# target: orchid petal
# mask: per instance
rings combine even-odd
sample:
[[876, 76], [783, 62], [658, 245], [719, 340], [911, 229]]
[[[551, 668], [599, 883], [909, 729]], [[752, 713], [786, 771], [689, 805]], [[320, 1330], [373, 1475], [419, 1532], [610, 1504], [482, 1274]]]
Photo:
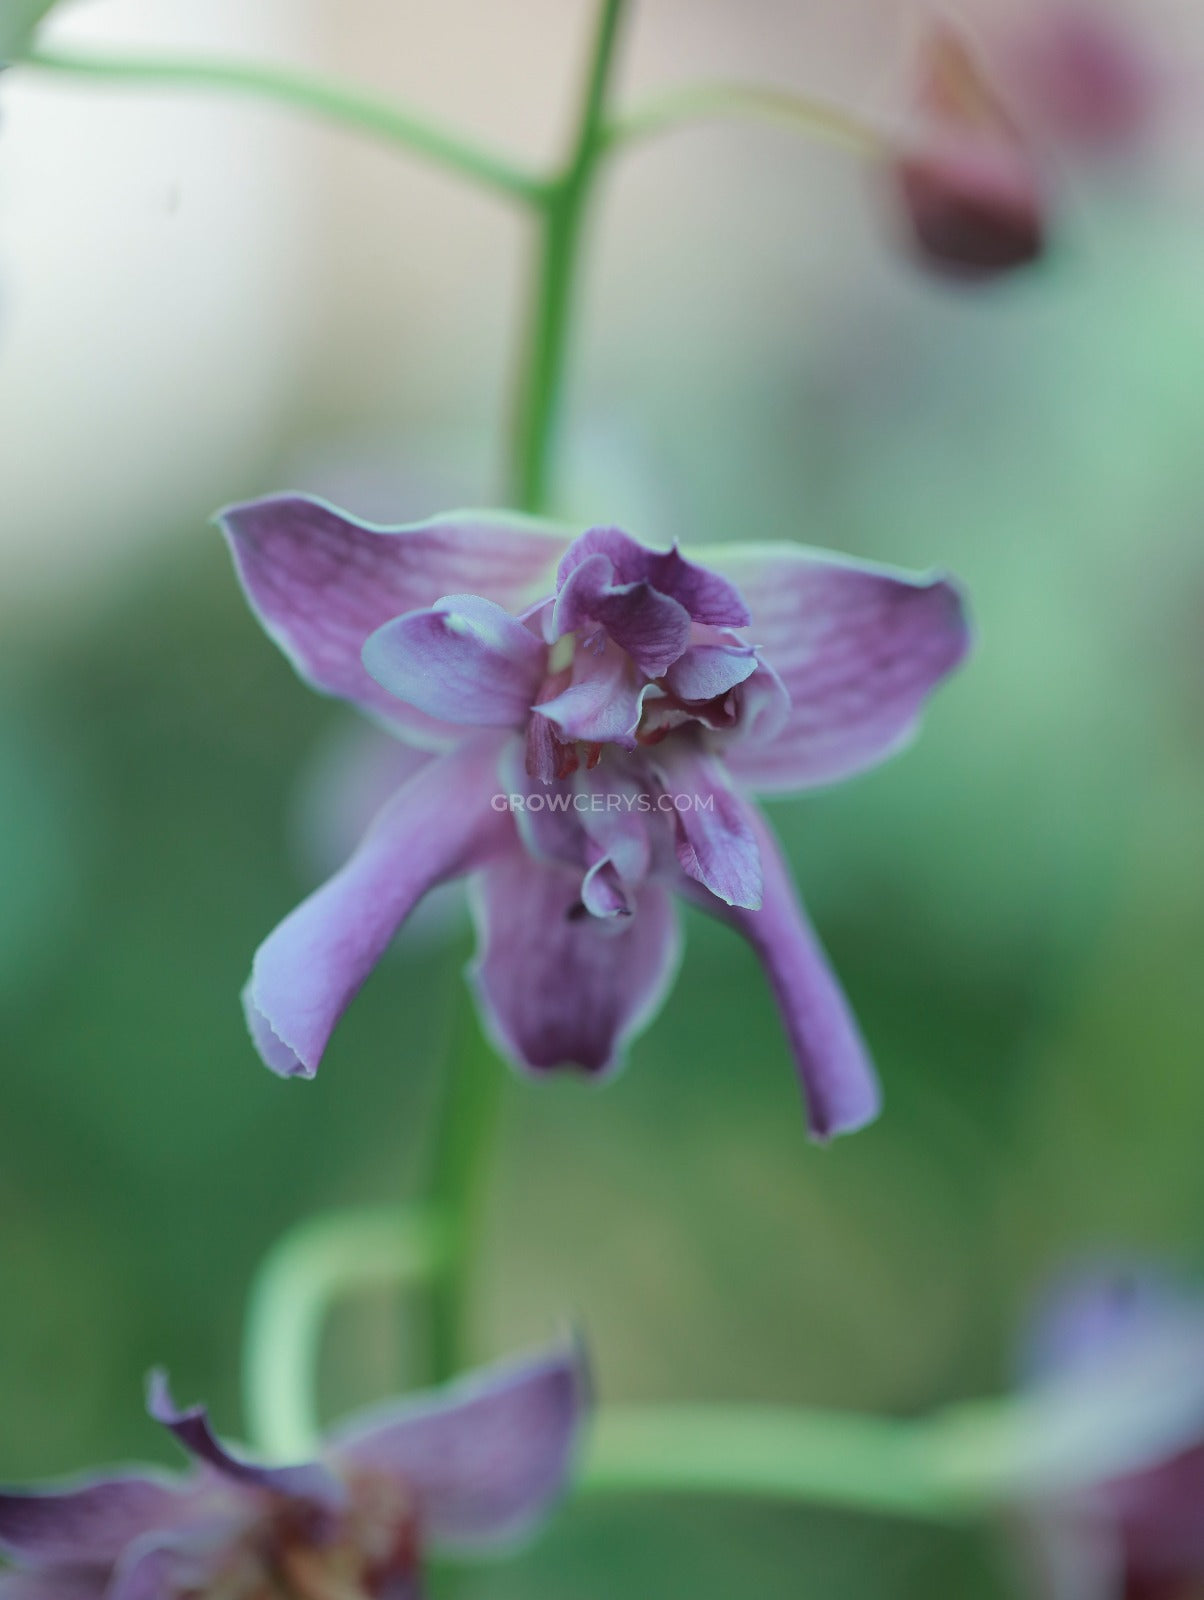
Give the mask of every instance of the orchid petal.
[[552, 698], [535, 705], [534, 712], [552, 722], [566, 742], [615, 743], [628, 748], [635, 747], [634, 732], [640, 721], [642, 687], [628, 655], [607, 640], [602, 649], [579, 648], [574, 655], [571, 684]]
[[248, 1024], [265, 1064], [283, 1076], [313, 1076], [333, 1029], [413, 907], [436, 884], [475, 868], [514, 834], [508, 816], [491, 808], [499, 746], [497, 736], [483, 735], [425, 765], [386, 805], [344, 868], [294, 910], [259, 947], [244, 998]]
[[587, 1387], [580, 1354], [575, 1348], [565, 1348], [463, 1379], [434, 1394], [381, 1409], [342, 1425], [329, 1442], [330, 1458], [349, 1470], [387, 1473], [417, 1499], [418, 1522], [433, 1545], [446, 1551], [468, 1550], [523, 1536], [567, 1486], [584, 1417]]
[[552, 615], [551, 631], [554, 638], [597, 624], [622, 648], [649, 678], [659, 677], [687, 648], [691, 632], [691, 615], [678, 601], [660, 592], [646, 580], [616, 585], [611, 561], [599, 551], [570, 572], [557, 598]]
[[572, 543], [560, 560], [557, 576], [557, 590], [562, 590], [578, 565], [601, 553], [608, 559], [618, 585], [646, 583], [660, 593], [677, 601], [696, 623], [741, 628], [749, 622], [749, 612], [743, 598], [733, 584], [707, 566], [695, 564], [683, 557], [675, 544], [668, 552], [650, 549], [616, 528], [595, 526]]
[[688, 702], [706, 702], [727, 694], [750, 677], [757, 668], [757, 654], [751, 647], [716, 644], [695, 644], [685, 651], [668, 669], [664, 676], [665, 685], [678, 699]]
[[593, 864], [586, 873], [581, 883], [581, 901], [586, 911], [592, 916], [602, 918], [633, 915], [633, 906], [614, 863], [609, 857], [602, 857]]
[[537, 862], [522, 850], [500, 857], [478, 877], [475, 903], [480, 942], [473, 972], [480, 1003], [504, 1052], [518, 1064], [537, 1071], [572, 1065], [594, 1075], [615, 1069], [628, 1040], [655, 1015], [676, 970], [679, 945], [670, 898], [659, 885], [648, 883], [632, 896], [633, 916], [603, 919], [590, 915], [581, 901], [581, 872]]
[[412, 525], [383, 528], [355, 519], [310, 496], [278, 495], [228, 508], [217, 519], [230, 544], [241, 583], [253, 611], [305, 681], [322, 691], [351, 701], [419, 742], [443, 747], [459, 738], [458, 731], [399, 701], [370, 677], [360, 657], [366, 640], [392, 618], [434, 605], [444, 595], [469, 591], [518, 613], [543, 589], [551, 590], [553, 565], [567, 542], [559, 530], [535, 520], [493, 513], [458, 512]]
[[879, 762], [903, 746], [913, 734], [929, 693], [963, 660], [969, 645], [969, 630], [960, 593], [944, 578], [925, 579], [788, 545], [728, 547], [708, 553], [714, 563], [737, 580], [754, 614], [747, 634], [783, 682], [791, 700], [791, 715], [775, 736], [753, 736], [725, 747], [725, 760], [735, 777], [766, 792], [810, 787], [843, 779]]
[[547, 651], [540, 639], [494, 602], [470, 594], [444, 597], [428, 610], [410, 612], [385, 624], [370, 636], [363, 647], [363, 664], [378, 684], [401, 701], [429, 716], [455, 724], [485, 726], [518, 726], [523, 723], [544, 678]]
[[55, 1567], [27, 1572], [0, 1572], [0, 1600], [109, 1600], [109, 1579], [107, 1571], [94, 1567]]
[[756, 911], [762, 901], [762, 873], [756, 836], [750, 820], [749, 808], [733, 793], [717, 761], [689, 745], [670, 747], [654, 767], [672, 803], [677, 832], [677, 859], [683, 871], [726, 904]]
[[130, 1541], [179, 1514], [182, 1492], [163, 1479], [137, 1472], [83, 1481], [43, 1492], [0, 1493], [0, 1549], [24, 1560], [42, 1563], [112, 1563]]
[[316, 1462], [284, 1467], [265, 1467], [236, 1456], [223, 1446], [212, 1431], [205, 1408], [197, 1405], [182, 1411], [175, 1406], [164, 1374], [158, 1371], [152, 1374], [148, 1387], [147, 1407], [152, 1418], [169, 1430], [192, 1457], [210, 1467], [227, 1480], [249, 1489], [305, 1501], [324, 1510], [342, 1507], [347, 1497], [345, 1486], [325, 1466]]
[[759, 911], [725, 906], [711, 895], [700, 893], [688, 879], [683, 884], [692, 901], [731, 924], [747, 938], [764, 965], [780, 1009], [807, 1106], [811, 1136], [821, 1142], [871, 1122], [880, 1108], [880, 1088], [852, 1013], [799, 902], [788, 869], [770, 827], [753, 807], [748, 816], [758, 845], [763, 876], [763, 898]]

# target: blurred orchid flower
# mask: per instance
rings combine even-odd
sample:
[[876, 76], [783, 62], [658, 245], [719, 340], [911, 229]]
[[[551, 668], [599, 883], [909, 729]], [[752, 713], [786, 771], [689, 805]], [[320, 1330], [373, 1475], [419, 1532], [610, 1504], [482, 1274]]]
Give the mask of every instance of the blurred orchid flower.
[[1032, 262], [1043, 253], [1046, 230], [1045, 205], [1038, 166], [1017, 125], [961, 33], [944, 21], [932, 26], [923, 43], [916, 94], [916, 126], [898, 142], [892, 168], [902, 212], [921, 263], [948, 275], [977, 279], [999, 276]]
[[184, 1478], [134, 1470], [118, 1471], [39, 1492], [0, 1493], [0, 1549], [16, 1562], [16, 1570], [0, 1577], [0, 1600], [191, 1600], [200, 1594], [252, 1600], [420, 1600], [422, 1561], [429, 1551], [464, 1553], [515, 1540], [532, 1531], [568, 1483], [585, 1404], [585, 1386], [577, 1353], [565, 1350], [506, 1366], [344, 1423], [329, 1436], [317, 1461], [272, 1468], [233, 1453], [214, 1436], [203, 1408], [176, 1410], [161, 1374], [152, 1379], [148, 1408], [193, 1458], [193, 1471]]
[[1051, 1392], [1068, 1382], [1089, 1387], [1100, 1410], [1123, 1409], [1125, 1387], [1145, 1392], [1146, 1404], [1129, 1421], [1125, 1446], [1129, 1458], [1122, 1471], [1097, 1459], [1092, 1480], [1073, 1493], [1048, 1498], [1029, 1520], [1028, 1532], [1040, 1590], [1052, 1600], [1187, 1600], [1204, 1592], [1204, 1301], [1145, 1267], [1094, 1271], [1065, 1284], [1043, 1306], [1026, 1354], [1027, 1379], [1034, 1392]]
[[337, 1021], [413, 907], [437, 883], [472, 873], [481, 946], [474, 974], [482, 1010], [507, 1056], [534, 1071], [570, 1064], [597, 1075], [617, 1066], [625, 1041], [657, 1010], [677, 964], [678, 939], [670, 892], [676, 890], [744, 933], [764, 962], [791, 1040], [816, 1137], [856, 1128], [877, 1112], [878, 1087], [852, 1016], [800, 907], [769, 826], [733, 783], [768, 792], [809, 788], [868, 768], [907, 741], [931, 689], [961, 661], [968, 642], [959, 594], [945, 579], [920, 580], [784, 544], [710, 551], [706, 568], [611, 529], [593, 529], [574, 540], [548, 525], [501, 515], [459, 514], [392, 530], [361, 523], [310, 497], [279, 496], [232, 508], [221, 516], [250, 605], [308, 683], [357, 704], [401, 737], [437, 751], [381, 810], [346, 866], [292, 913], [259, 948], [243, 1003], [262, 1059], [281, 1075], [313, 1076]]
[[1104, 155], [1122, 151], [1136, 143], [1151, 125], [1170, 86], [1167, 73], [1144, 37], [1114, 9], [1101, 3], [1070, 3], [1043, 6], [1010, 39], [1011, 73], [1017, 96], [1036, 125], [1067, 148]]

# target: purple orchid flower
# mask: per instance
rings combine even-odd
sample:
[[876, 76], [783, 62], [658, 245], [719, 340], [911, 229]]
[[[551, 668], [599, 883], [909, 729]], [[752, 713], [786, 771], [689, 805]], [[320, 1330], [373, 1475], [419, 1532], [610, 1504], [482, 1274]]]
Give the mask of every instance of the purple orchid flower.
[[1026, 1377], [1035, 1387], [1067, 1380], [1097, 1382], [1099, 1403], [1107, 1405], [1134, 1373], [1148, 1372], [1155, 1388], [1168, 1386], [1175, 1372], [1189, 1373], [1172, 1414], [1172, 1443], [1160, 1439], [1146, 1452], [1146, 1465], [1120, 1473], [1104, 1472], [1090, 1488], [1044, 1505], [1028, 1529], [1040, 1589], [1052, 1600], [1190, 1600], [1204, 1592], [1204, 1321], [1204, 1302], [1146, 1266], [1092, 1270], [1062, 1285], [1042, 1309], [1026, 1353]]
[[0, 1600], [193, 1600], [202, 1595], [229, 1600], [421, 1600], [421, 1561], [428, 1551], [467, 1554], [522, 1538], [545, 1515], [568, 1481], [585, 1404], [585, 1386], [578, 1352], [565, 1349], [459, 1381], [441, 1391], [398, 1402], [336, 1428], [315, 1463], [269, 1468], [232, 1453], [214, 1436], [203, 1408], [176, 1410], [162, 1375], [152, 1377], [148, 1405], [153, 1418], [167, 1427], [194, 1460], [186, 1478], [128, 1469], [41, 1492], [0, 1493], [0, 1550], [18, 1565], [0, 1578]]
[[427, 746], [431, 757], [382, 809], [346, 866], [283, 921], [258, 950], [244, 998], [250, 1029], [265, 1063], [282, 1075], [313, 1076], [338, 1020], [417, 901], [438, 882], [471, 873], [480, 938], [474, 977], [481, 1008], [502, 1051], [533, 1072], [570, 1064], [596, 1075], [614, 1069], [630, 1036], [658, 1009], [676, 967], [679, 943], [670, 892], [678, 891], [744, 933], [766, 966], [797, 1062], [816, 1138], [862, 1126], [879, 1108], [878, 1084], [848, 1007], [804, 916], [770, 827], [739, 788], [776, 792], [829, 783], [871, 766], [907, 741], [930, 690], [961, 661], [968, 641], [959, 593], [944, 579], [920, 579], [783, 544], [709, 551], [707, 567], [604, 528], [572, 539], [545, 524], [502, 515], [460, 514], [396, 529], [365, 525], [312, 498], [282, 495], [231, 508], [220, 516], [251, 608], [309, 684], [354, 703], [405, 740]]

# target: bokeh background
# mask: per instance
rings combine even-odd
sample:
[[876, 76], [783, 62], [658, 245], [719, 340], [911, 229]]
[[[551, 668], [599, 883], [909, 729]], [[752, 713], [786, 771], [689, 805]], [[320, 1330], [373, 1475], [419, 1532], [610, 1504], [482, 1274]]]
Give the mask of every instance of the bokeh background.
[[[1041, 268], [979, 293], [932, 281], [905, 259], [876, 175], [778, 128], [709, 124], [632, 153], [609, 172], [594, 219], [560, 482], [563, 507], [579, 521], [622, 521], [654, 541], [786, 537], [962, 576], [973, 594], [979, 649], [905, 756], [852, 786], [773, 808], [808, 899], [873, 1045], [887, 1093], [880, 1124], [825, 1151], [805, 1144], [796, 1087], [767, 987], [744, 946], [696, 917], [674, 996], [610, 1088], [511, 1083], [474, 1321], [482, 1357], [540, 1340], [568, 1314], [588, 1327], [604, 1399], [771, 1399], [908, 1413], [1008, 1385], [1017, 1334], [1041, 1285], [1075, 1259], [1122, 1250], [1204, 1269], [1204, 835], [1204, 111], [1204, 18], [1191, 3], [1120, 2], [1107, 12], [1148, 90], [1108, 141], [1066, 126], [1058, 96], [1028, 108], [1052, 163], [1058, 246]], [[520, 218], [395, 152], [232, 98], [71, 84], [14, 71], [0, 85], [0, 1480], [23, 1480], [113, 1458], [171, 1458], [139, 1407], [143, 1372], [161, 1361], [237, 1435], [239, 1325], [254, 1264], [283, 1228], [314, 1210], [413, 1194], [457, 1013], [469, 933], [455, 901], [405, 935], [347, 1017], [314, 1084], [280, 1084], [258, 1065], [236, 1000], [253, 947], [346, 843], [336, 782], [363, 754], [347, 713], [303, 690], [247, 613], [208, 515], [223, 502], [283, 486], [323, 491], [362, 514], [399, 520], [497, 496], [526, 240]], [[293, 62], [386, 90], [533, 161], [554, 156], [571, 111], [593, 9], [582, 0], [89, 0], [56, 18], [47, 38], [65, 46], [227, 54]], [[480, 1597], [989, 1596], [1006, 1593], [1007, 1563], [987, 1539], [848, 1517], [664, 1502], [571, 1508], [536, 1550], [471, 1582]], [[624, 47], [621, 98], [703, 76], [753, 77], [896, 114], [921, 8], [894, 0], [640, 0]], [[385, 1294], [336, 1313], [325, 1374], [332, 1409], [402, 1384], [414, 1335]], [[948, 6], [978, 29], [1020, 97], [1047, 6]]]

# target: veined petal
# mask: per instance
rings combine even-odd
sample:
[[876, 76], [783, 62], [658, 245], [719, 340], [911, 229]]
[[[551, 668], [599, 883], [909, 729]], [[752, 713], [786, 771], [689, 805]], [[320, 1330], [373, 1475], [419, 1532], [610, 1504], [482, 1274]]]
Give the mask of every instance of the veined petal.
[[410, 612], [385, 624], [369, 637], [363, 648], [363, 663], [376, 682], [406, 704], [432, 717], [456, 724], [483, 726], [521, 726], [544, 679], [547, 648], [539, 638], [496, 603], [473, 595], [446, 596], [427, 610]]
[[676, 854], [682, 870], [727, 905], [756, 910], [762, 903], [762, 872], [756, 836], [750, 818], [750, 810], [732, 791], [718, 762], [692, 745], [663, 746], [664, 754], [651, 762], [672, 802], [676, 826]]
[[666, 687], [683, 702], [707, 702], [724, 695], [750, 677], [758, 667], [755, 649], [745, 645], [695, 644], [690, 647], [668, 669], [664, 676]]
[[947, 578], [921, 578], [784, 544], [708, 550], [708, 558], [737, 581], [754, 615], [747, 634], [783, 682], [791, 700], [790, 716], [774, 737], [751, 737], [730, 743], [723, 752], [729, 769], [743, 782], [766, 792], [804, 788], [839, 781], [879, 762], [903, 746], [914, 732], [929, 694], [965, 658], [971, 638], [960, 592]]
[[630, 749], [635, 745], [634, 732], [640, 721], [642, 688], [639, 677], [627, 655], [609, 640], [600, 649], [580, 648], [574, 655], [571, 683], [561, 693], [535, 706], [534, 713], [551, 721], [566, 742], [616, 743]]
[[551, 629], [554, 639], [597, 624], [629, 655], [649, 678], [659, 677], [687, 648], [691, 633], [691, 617], [685, 607], [644, 580], [616, 584], [612, 564], [603, 552], [596, 552], [569, 573], [553, 608]]
[[283, 1467], [266, 1467], [232, 1454], [213, 1434], [204, 1406], [195, 1406], [181, 1411], [172, 1400], [165, 1374], [154, 1372], [148, 1386], [147, 1408], [152, 1418], [166, 1427], [193, 1458], [211, 1468], [229, 1481], [250, 1489], [305, 1501], [320, 1509], [337, 1509], [345, 1503], [348, 1493], [341, 1481], [322, 1464], [315, 1462]]
[[179, 1487], [160, 1477], [134, 1472], [86, 1480], [42, 1492], [0, 1493], [0, 1549], [27, 1562], [76, 1564], [113, 1562], [131, 1540], [179, 1515], [184, 1496]]
[[422, 768], [386, 805], [344, 868], [301, 904], [275, 930], [258, 950], [244, 998], [249, 1029], [266, 1064], [281, 1075], [313, 1076], [335, 1026], [412, 908], [435, 884], [473, 869], [514, 836], [510, 819], [491, 808], [500, 743], [497, 735], [479, 735]]
[[330, 1458], [346, 1468], [389, 1474], [418, 1499], [418, 1522], [434, 1546], [449, 1551], [471, 1549], [519, 1537], [530, 1529], [567, 1487], [587, 1403], [587, 1383], [579, 1350], [569, 1347], [461, 1380], [432, 1395], [381, 1409], [341, 1426], [330, 1440]]
[[701, 894], [686, 880], [690, 899], [742, 932], [762, 960], [779, 1006], [806, 1101], [810, 1133], [822, 1142], [837, 1134], [853, 1131], [875, 1118], [880, 1107], [880, 1089], [858, 1029], [845, 998], [797, 898], [787, 865], [766, 820], [752, 807], [748, 815], [758, 844], [763, 877], [763, 898], [759, 911], [725, 906], [713, 896]]
[[551, 586], [555, 562], [566, 545], [566, 536], [550, 524], [498, 513], [462, 512], [404, 526], [380, 527], [355, 519], [310, 496], [278, 495], [228, 508], [217, 519], [231, 547], [238, 573], [251, 608], [303, 678], [315, 688], [356, 703], [419, 742], [443, 747], [461, 737], [458, 730], [398, 701], [369, 675], [360, 657], [367, 639], [393, 617], [434, 605], [441, 596], [468, 592], [518, 612]]
[[617, 584], [647, 583], [661, 594], [676, 600], [696, 623], [739, 628], [747, 624], [750, 612], [738, 590], [721, 574], [684, 558], [675, 544], [669, 551], [650, 549], [615, 527], [594, 527], [573, 542], [561, 558], [557, 576], [557, 589], [562, 590], [578, 566], [600, 554], [608, 559]]
[[506, 1055], [535, 1072], [570, 1065], [596, 1075], [616, 1068], [627, 1041], [656, 1013], [675, 972], [679, 950], [676, 922], [669, 897], [659, 885], [647, 883], [631, 896], [634, 915], [604, 920], [590, 915], [581, 901], [581, 873], [572, 869], [537, 861], [522, 850], [498, 858], [478, 876], [474, 901], [479, 943], [473, 974], [482, 1009]]

